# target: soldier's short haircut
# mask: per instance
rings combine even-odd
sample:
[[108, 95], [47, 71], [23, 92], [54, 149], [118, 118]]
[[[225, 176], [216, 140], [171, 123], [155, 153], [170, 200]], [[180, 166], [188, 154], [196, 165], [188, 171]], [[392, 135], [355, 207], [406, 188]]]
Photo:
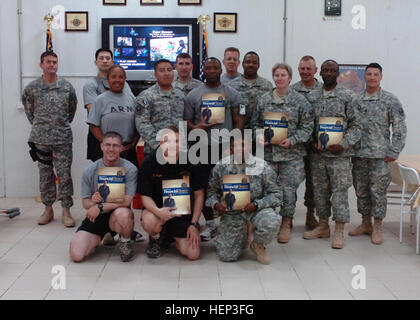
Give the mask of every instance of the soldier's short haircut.
[[102, 142], [103, 141], [108, 138], [114, 138], [119, 139], [121, 144], [123, 143], [123, 139], [121, 135], [118, 133], [114, 131], [110, 131], [106, 133], [103, 136]]
[[159, 65], [163, 63], [169, 63], [173, 69], [173, 67], [172, 62], [166, 59], [161, 59], [157, 61], [154, 66], [154, 70], [156, 71]]
[[215, 57], [209, 57], [205, 60], [204, 65], [209, 61], [212, 60], [216, 60], [218, 63], [220, 68], [222, 68], [222, 65], [219, 59]]
[[58, 60], [58, 58], [57, 54], [53, 51], [46, 51], [41, 54], [40, 59], [41, 63], [43, 63], [45, 57], [50, 56], [56, 57]]
[[380, 64], [376, 63], [371, 63], [366, 67], [365, 72], [366, 72], [368, 68], [374, 68], [379, 69], [382, 74], [382, 68]]
[[247, 52], [244, 56], [244, 61], [247, 56], [252, 54], [257, 56], [258, 57], [258, 61], [260, 61], [260, 58], [258, 54], [254, 51], [251, 51]]
[[281, 69], [286, 70], [290, 78], [292, 78], [292, 74], [293, 75], [291, 66], [285, 63], [277, 63], [273, 66], [272, 71], [272, 76], [274, 76], [274, 74], [277, 69]]
[[338, 62], [334, 61], [336, 60], [330, 59], [325, 60], [322, 64], [321, 67], [321, 69], [323, 65], [327, 63], [331, 62], [337, 65], [338, 68], [339, 66]]
[[192, 61], [192, 56], [191, 58], [190, 54], [186, 53], [180, 53], [179, 55], [178, 53], [176, 60], [176, 64], [178, 61], [178, 59], [191, 59]]
[[307, 55], [303, 56], [300, 60], [301, 61], [309, 61], [311, 60], [315, 62], [313, 63], [316, 63], [315, 58], [309, 55]]
[[126, 79], [126, 72], [123, 67], [122, 67], [118, 65], [113, 65], [108, 69], [107, 74], [107, 80], [114, 69], [121, 69], [123, 72]]
[[111, 50], [103, 48], [98, 49], [95, 53], [95, 60], [97, 60], [100, 53], [102, 52], [106, 52], [110, 54], [111, 55], [111, 59], [113, 59], [113, 54]]
[[224, 56], [225, 56], [227, 52], [236, 52], [238, 53], [238, 57], [240, 57], [240, 52], [238, 48], [234, 47], [229, 47], [227, 48], [226, 48], [224, 52]]

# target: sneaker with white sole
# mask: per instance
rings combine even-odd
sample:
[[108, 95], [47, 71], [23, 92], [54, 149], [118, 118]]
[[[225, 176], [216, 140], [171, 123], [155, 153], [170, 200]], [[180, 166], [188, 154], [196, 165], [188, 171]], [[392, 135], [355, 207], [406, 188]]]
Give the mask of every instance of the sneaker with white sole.
[[204, 241], [209, 241], [215, 237], [217, 232], [217, 226], [214, 224], [206, 224], [206, 228], [200, 233], [201, 240]]

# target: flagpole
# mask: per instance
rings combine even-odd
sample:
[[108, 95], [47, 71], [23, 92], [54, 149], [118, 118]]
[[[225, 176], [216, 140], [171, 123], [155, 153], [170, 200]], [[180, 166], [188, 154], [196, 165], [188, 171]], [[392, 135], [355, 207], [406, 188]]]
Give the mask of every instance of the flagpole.
[[197, 24], [201, 24], [202, 28], [202, 37], [201, 56], [200, 73], [199, 77], [201, 81], [204, 81], [203, 71], [204, 65], [204, 63], [208, 56], [208, 50], [207, 33], [206, 29], [207, 23], [207, 21], [211, 22], [211, 18], [209, 15], [203, 14], [197, 18]]

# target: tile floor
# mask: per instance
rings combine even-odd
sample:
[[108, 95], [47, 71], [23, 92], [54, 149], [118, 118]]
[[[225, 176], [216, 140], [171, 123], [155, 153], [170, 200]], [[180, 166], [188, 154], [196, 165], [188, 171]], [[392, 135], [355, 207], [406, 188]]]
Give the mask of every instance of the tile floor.
[[[135, 257], [130, 263], [120, 262], [118, 248], [99, 247], [94, 254], [81, 264], [72, 263], [69, 259], [68, 248], [75, 229], [64, 228], [61, 223], [59, 205], [55, 205], [56, 219], [47, 226], [37, 226], [36, 221], [43, 207], [32, 198], [0, 198], [0, 207], [20, 207], [22, 214], [14, 219], [0, 218], [0, 299], [160, 299], [164, 300], [183, 299], [282, 299], [420, 299], [420, 256], [415, 255], [415, 236], [409, 232], [409, 217], [404, 218], [404, 243], [400, 244], [398, 239], [399, 225], [399, 207], [388, 207], [388, 216], [384, 224], [384, 245], [374, 246], [367, 236], [351, 238], [347, 235], [348, 230], [360, 223], [360, 218], [356, 212], [354, 195], [351, 191], [350, 200], [352, 222], [346, 225], [346, 247], [341, 250], [331, 249], [329, 239], [307, 241], [303, 239], [305, 209], [299, 197], [291, 242], [281, 245], [275, 241], [267, 247], [272, 260], [271, 266], [260, 265], [249, 250], [245, 251], [239, 262], [226, 264], [217, 260], [213, 241], [203, 243], [201, 259], [191, 262], [181, 257], [173, 247], [159, 259], [148, 259], [145, 254], [146, 242], [135, 244]], [[66, 273], [66, 290], [54, 290], [50, 284], [55, 276], [51, 271], [54, 265], [64, 265]], [[366, 274], [366, 289], [355, 289], [351, 286], [354, 275], [351, 269], [356, 265], [364, 266]], [[79, 225], [85, 215], [77, 198], [72, 212]], [[136, 212], [136, 229], [144, 234], [140, 227], [139, 212]]]

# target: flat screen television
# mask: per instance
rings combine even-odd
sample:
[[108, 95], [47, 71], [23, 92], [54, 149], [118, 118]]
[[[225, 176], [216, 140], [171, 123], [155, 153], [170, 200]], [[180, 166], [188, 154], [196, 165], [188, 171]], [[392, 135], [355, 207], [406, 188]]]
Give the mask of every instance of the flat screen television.
[[154, 66], [157, 61], [164, 58], [174, 63], [178, 54], [182, 52], [189, 53], [192, 57], [194, 66], [193, 77], [197, 78], [199, 73], [200, 54], [199, 45], [199, 27], [197, 23], [197, 19], [183, 18], [122, 18], [108, 19], [102, 19], [102, 47], [111, 49], [114, 55], [114, 63], [120, 65], [126, 70], [127, 76], [127, 80], [136, 81], [154, 81]]

